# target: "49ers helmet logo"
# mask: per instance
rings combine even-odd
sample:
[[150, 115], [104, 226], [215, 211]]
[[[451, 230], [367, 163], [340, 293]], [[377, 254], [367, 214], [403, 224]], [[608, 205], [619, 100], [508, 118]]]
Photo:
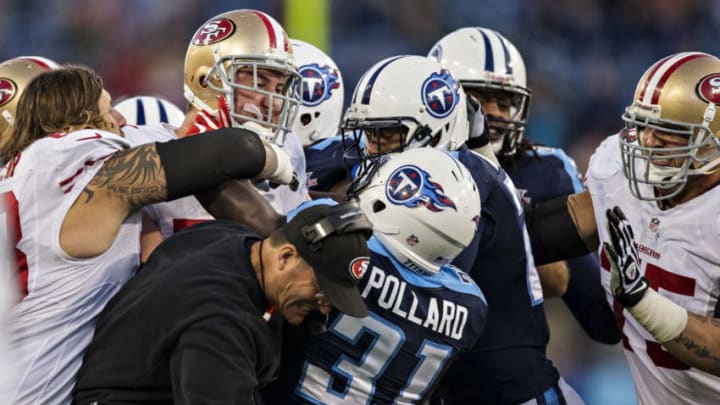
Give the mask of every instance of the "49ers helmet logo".
[[714, 73], [704, 77], [698, 84], [697, 87], [697, 92], [700, 97], [704, 100], [715, 104], [720, 106], [720, 73]]
[[232, 20], [225, 18], [218, 18], [207, 22], [197, 31], [192, 40], [192, 44], [200, 46], [213, 44], [221, 41], [232, 35], [235, 31], [235, 25]]
[[11, 101], [14, 97], [17, 91], [17, 87], [13, 81], [9, 79], [5, 78], [0, 78], [0, 106], [3, 106]]

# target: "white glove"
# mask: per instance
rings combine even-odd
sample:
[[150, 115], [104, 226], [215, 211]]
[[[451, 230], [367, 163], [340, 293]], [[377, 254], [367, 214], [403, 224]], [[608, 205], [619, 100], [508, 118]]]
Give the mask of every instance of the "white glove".
[[482, 136], [485, 130], [485, 117], [481, 106], [478, 107], [474, 115], [469, 136], [469, 138], [478, 138]]
[[291, 185], [298, 182], [294, 170], [290, 157], [286, 151], [281, 147], [273, 143], [266, 143], [267, 146], [274, 151], [277, 165], [273, 172], [264, 176], [269, 182], [278, 184]]
[[269, 143], [275, 143], [275, 133], [270, 129], [261, 125], [256, 122], [252, 121], [248, 121], [238, 126], [241, 128], [246, 129], [255, 133], [262, 139]]

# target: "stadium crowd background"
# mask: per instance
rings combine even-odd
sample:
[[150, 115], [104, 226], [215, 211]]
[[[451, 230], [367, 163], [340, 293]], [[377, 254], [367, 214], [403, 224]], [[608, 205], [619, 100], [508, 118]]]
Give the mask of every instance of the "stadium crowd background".
[[[349, 0], [212, 0], [121, 0], [109, 1], [81, 0], [1, 0], [3, 12], [0, 16], [0, 61], [20, 55], [40, 55], [62, 62], [84, 63], [98, 70], [115, 98], [136, 94], [161, 95], [183, 107], [182, 73], [185, 50], [194, 30], [214, 14], [237, 8], [255, 8], [273, 15], [286, 27], [290, 35], [312, 42], [312, 38], [304, 38], [285, 22], [289, 7], [327, 8], [326, 35], [319, 44], [337, 61], [346, 82], [346, 103], [361, 74], [379, 59], [398, 54], [427, 54], [432, 45], [446, 33], [463, 26], [483, 26], [500, 31], [517, 46], [525, 60], [533, 96], [527, 135], [536, 142], [565, 148], [584, 173], [590, 154], [602, 139], [622, 127], [620, 115], [630, 100], [638, 78], [651, 63], [670, 53], [692, 49], [720, 55], [717, 33], [720, 26], [720, 1], [703, 0]], [[552, 333], [549, 357], [555, 361], [563, 374], [589, 404], [634, 404], [631, 378], [619, 346], [609, 347], [598, 345], [586, 338], [558, 300], [547, 301]], [[303, 14], [303, 25], [323, 24], [323, 15]]]

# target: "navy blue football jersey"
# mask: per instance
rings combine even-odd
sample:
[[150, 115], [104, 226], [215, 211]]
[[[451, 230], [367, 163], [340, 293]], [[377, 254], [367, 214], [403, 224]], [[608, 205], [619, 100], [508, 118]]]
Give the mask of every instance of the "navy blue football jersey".
[[315, 326], [288, 327], [284, 339], [281, 373], [278, 380], [262, 392], [263, 404], [291, 403], [336, 404], [416, 403], [426, 399], [446, 369], [460, 353], [473, 347], [483, 331], [488, 310], [483, 294], [467, 274], [452, 266], [446, 266], [436, 275], [421, 275], [402, 266], [374, 237], [368, 243], [371, 257], [359, 286], [369, 311], [367, 318], [356, 318], [333, 310], [326, 319], [313, 320]]
[[344, 150], [342, 136], [338, 135], [324, 139], [304, 148], [306, 163], [306, 169], [308, 185], [311, 191], [315, 191], [328, 192], [336, 184], [346, 178], [347, 175], [345, 159], [343, 158]]
[[455, 263], [471, 263], [469, 273], [486, 295], [489, 309], [485, 332], [471, 350], [460, 357], [447, 372], [440, 385], [441, 395], [446, 404], [466, 404], [487, 403], [496, 404], [521, 402], [538, 396], [557, 382], [559, 374], [545, 353], [549, 335], [543, 304], [543, 297], [538, 275], [532, 259], [522, 206], [516, 190], [506, 173], [475, 152], [464, 147], [455, 154], [470, 171], [479, 188], [481, 200], [483, 231], [477, 234], [470, 246], [457, 258]]
[[[537, 156], [531, 151], [519, 153], [511, 159], [500, 161], [527, 203], [540, 203], [548, 200], [582, 191], [583, 187], [576, 164], [562, 149], [542, 146], [533, 146]], [[570, 282], [563, 300], [588, 335], [596, 341], [609, 344], [617, 343], [621, 335], [612, 310], [608, 304], [600, 280], [600, 265], [596, 254], [592, 253], [584, 256], [567, 260], [570, 273]]]
[[575, 163], [562, 149], [542, 146], [534, 146], [537, 156], [530, 152], [522, 153], [518, 152], [518, 156], [511, 160], [501, 160], [502, 167], [508, 174], [527, 203], [540, 203], [558, 197], [568, 195], [582, 191], [581, 177]]

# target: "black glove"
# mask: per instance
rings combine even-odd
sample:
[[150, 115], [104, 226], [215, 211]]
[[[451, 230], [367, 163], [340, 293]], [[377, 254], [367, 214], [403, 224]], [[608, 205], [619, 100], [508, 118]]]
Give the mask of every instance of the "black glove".
[[633, 231], [629, 222], [620, 208], [616, 206], [612, 210], [608, 209], [606, 213], [608, 220], [608, 230], [613, 244], [604, 243], [603, 248], [610, 260], [611, 266], [611, 287], [614, 297], [625, 307], [631, 307], [637, 304], [645, 294], [649, 287], [647, 279], [639, 273], [639, 260]]

